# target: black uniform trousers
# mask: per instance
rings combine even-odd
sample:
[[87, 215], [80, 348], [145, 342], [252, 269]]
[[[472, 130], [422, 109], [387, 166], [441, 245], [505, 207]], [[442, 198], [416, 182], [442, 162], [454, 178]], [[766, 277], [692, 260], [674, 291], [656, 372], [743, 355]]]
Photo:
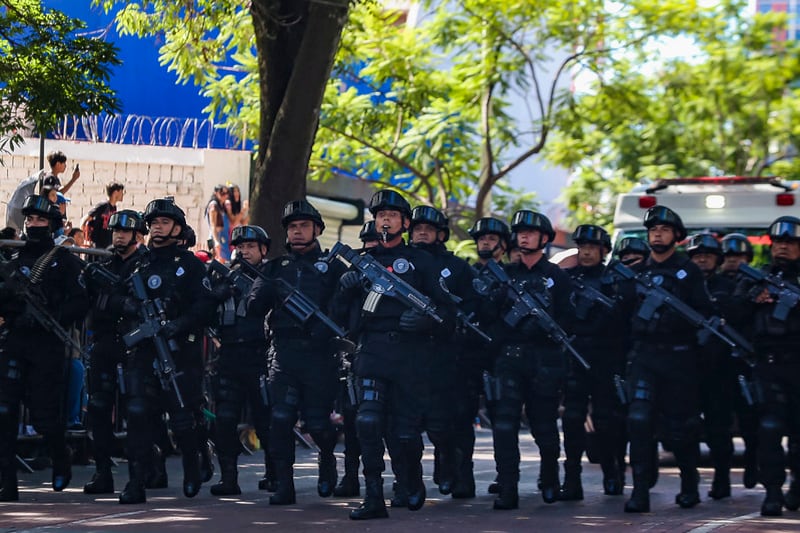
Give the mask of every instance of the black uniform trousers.
[[560, 441], [557, 423], [560, 391], [563, 385], [566, 371], [565, 356], [559, 348], [540, 344], [519, 344], [503, 346], [495, 363], [494, 378], [497, 382], [493, 424], [494, 452], [499, 483], [503, 486], [515, 486], [519, 481], [519, 468], [520, 462], [519, 441], [520, 419], [523, 405], [529, 421], [531, 433], [539, 449], [541, 460], [540, 474], [543, 487], [558, 487], [558, 458], [560, 454]]
[[261, 384], [263, 379], [266, 387], [267, 369], [267, 346], [265, 341], [222, 344], [220, 351], [215, 380], [216, 418], [216, 438], [215, 442], [220, 458], [236, 458], [242, 449], [238, 437], [238, 425], [242, 419], [243, 410], [248, 407], [254, 429], [264, 451], [268, 454], [270, 415], [266, 388], [262, 390]]
[[[126, 350], [121, 341], [113, 335], [97, 336], [91, 350], [88, 381], [89, 389], [88, 419], [93, 439], [93, 453], [98, 469], [106, 469], [112, 466], [111, 454], [113, 449], [113, 423], [114, 409], [117, 398], [118, 384], [118, 364], [122, 366], [124, 376], [125, 372]], [[116, 412], [119, 418], [123, 413]]]
[[[781, 438], [787, 435], [798, 435], [800, 431], [800, 362], [796, 354], [772, 355], [762, 357], [755, 369], [755, 376], [760, 389], [762, 402], [758, 438], [758, 457], [760, 481], [765, 487], [779, 487], [785, 482], [787, 461]], [[790, 454], [789, 459], [797, 462], [797, 454]], [[789, 464], [793, 469], [798, 466]]]

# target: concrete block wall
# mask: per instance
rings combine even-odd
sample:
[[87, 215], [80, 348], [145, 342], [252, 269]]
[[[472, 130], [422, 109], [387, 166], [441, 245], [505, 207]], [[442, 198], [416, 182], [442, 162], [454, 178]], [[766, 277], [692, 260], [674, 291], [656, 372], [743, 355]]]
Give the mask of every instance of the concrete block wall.
[[[45, 144], [45, 154], [60, 149], [67, 157], [67, 171], [60, 177], [63, 185], [69, 181], [76, 163], [80, 165], [81, 176], [66, 194], [71, 201], [67, 208], [68, 219], [76, 226], [95, 204], [106, 201], [105, 187], [111, 180], [125, 184], [126, 192], [124, 200], [118, 205], [119, 209], [129, 208], [142, 211], [150, 200], [169, 195], [174, 196], [176, 203], [187, 213], [187, 221], [197, 232], [199, 241], [204, 241], [208, 232], [204, 217], [204, 208], [216, 184], [228, 182], [238, 185], [246, 198], [249, 190], [250, 152], [233, 150], [216, 150], [123, 145], [83, 142], [47, 140]], [[3, 164], [0, 168], [0, 225], [5, 226], [6, 202], [21, 181], [39, 171], [39, 139], [26, 139], [26, 143], [10, 154], [0, 154]], [[45, 167], [50, 168], [45, 159]]]

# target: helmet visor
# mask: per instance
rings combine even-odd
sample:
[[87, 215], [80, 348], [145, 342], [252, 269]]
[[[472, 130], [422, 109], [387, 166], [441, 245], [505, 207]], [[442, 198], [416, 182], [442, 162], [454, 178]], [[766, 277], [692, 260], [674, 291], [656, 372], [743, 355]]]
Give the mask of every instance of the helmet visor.
[[126, 213], [114, 213], [109, 220], [108, 227], [111, 229], [121, 229], [136, 230], [141, 224], [141, 220]]
[[249, 226], [239, 226], [232, 231], [231, 237], [231, 241], [236, 243], [240, 242], [249, 241], [259, 241], [263, 240], [263, 236], [258, 233], [255, 229]]
[[786, 221], [783, 221], [772, 224], [769, 228], [768, 234], [773, 239], [787, 238], [792, 239], [800, 239], [800, 225], [793, 222]]
[[746, 240], [737, 238], [735, 239], [730, 239], [722, 241], [722, 250], [724, 254], [745, 254], [749, 253], [747, 242]]

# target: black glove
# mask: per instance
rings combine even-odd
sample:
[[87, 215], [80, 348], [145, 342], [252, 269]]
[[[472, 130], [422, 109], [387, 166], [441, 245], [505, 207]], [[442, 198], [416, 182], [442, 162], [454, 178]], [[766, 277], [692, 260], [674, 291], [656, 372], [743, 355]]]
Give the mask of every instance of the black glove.
[[136, 318], [139, 316], [140, 302], [136, 299], [132, 297], [126, 297], [122, 303], [121, 312], [122, 315], [127, 318]]
[[349, 290], [361, 286], [362, 278], [361, 274], [356, 271], [348, 271], [343, 274], [340, 278], [339, 282], [342, 288]]
[[236, 293], [235, 288], [229, 281], [223, 280], [212, 288], [211, 292], [212, 296], [216, 301], [221, 302], [225, 301], [232, 297], [234, 297]]
[[168, 321], [161, 329], [159, 333], [163, 335], [168, 338], [174, 338], [178, 336], [181, 330], [180, 326], [177, 322], [173, 320], [174, 321]]
[[400, 330], [408, 332], [421, 332], [430, 331], [432, 324], [432, 319], [426, 315], [419, 312], [414, 309], [407, 309], [400, 315], [399, 326]]

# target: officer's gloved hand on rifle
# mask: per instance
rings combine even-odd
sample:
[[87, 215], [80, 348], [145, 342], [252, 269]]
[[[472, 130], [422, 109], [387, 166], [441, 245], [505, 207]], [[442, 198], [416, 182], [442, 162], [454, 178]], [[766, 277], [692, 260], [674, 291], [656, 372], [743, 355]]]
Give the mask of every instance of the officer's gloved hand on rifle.
[[362, 281], [362, 276], [359, 272], [353, 271], [346, 272], [340, 277], [339, 282], [343, 289], [350, 290], [361, 287]]
[[166, 322], [162, 327], [159, 333], [168, 338], [174, 338], [178, 336], [184, 329], [183, 324], [179, 319]]
[[125, 297], [120, 303], [120, 307], [119, 311], [124, 317], [129, 318], [138, 318], [141, 304], [136, 298], [130, 297]]
[[431, 330], [433, 325], [433, 319], [413, 309], [407, 309], [400, 315], [399, 324], [400, 330], [408, 332], [426, 332]]
[[211, 294], [214, 299], [219, 302], [225, 301], [232, 297], [236, 296], [237, 291], [235, 286], [226, 280], [222, 280], [211, 290]]

